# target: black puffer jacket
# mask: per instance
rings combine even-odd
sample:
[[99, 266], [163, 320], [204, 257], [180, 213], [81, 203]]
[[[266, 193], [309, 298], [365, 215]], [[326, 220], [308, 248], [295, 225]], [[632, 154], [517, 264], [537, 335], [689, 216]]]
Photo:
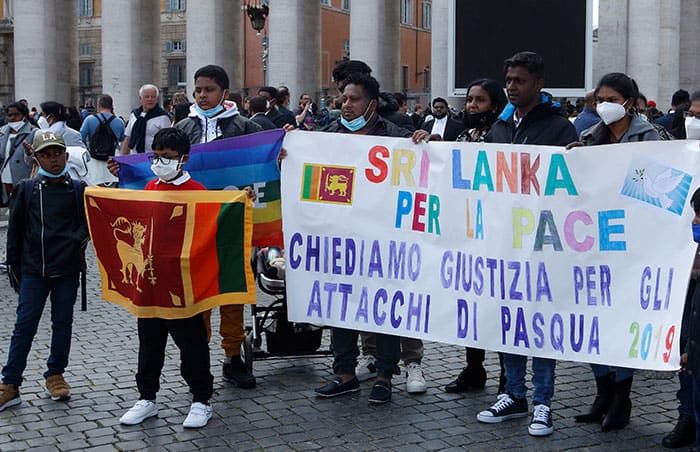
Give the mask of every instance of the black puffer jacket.
[[28, 207], [25, 201], [25, 185], [23, 180], [15, 186], [11, 197], [7, 243], [7, 261], [10, 266], [21, 269], [22, 274], [46, 277], [51, 277], [79, 273], [83, 262], [82, 251], [89, 237], [84, 208], [77, 200], [83, 197], [84, 184], [80, 185], [81, 192], [76, 196], [71, 178], [67, 176], [59, 182], [51, 182], [43, 176], [37, 176], [32, 183], [32, 192]]
[[387, 92], [382, 92], [378, 98], [377, 113], [386, 120], [400, 127], [412, 132], [415, 131], [415, 127], [411, 118], [411, 117], [404, 113], [399, 111], [399, 106], [398, 102], [392, 94]]
[[495, 122], [485, 138], [485, 142], [540, 145], [565, 146], [579, 139], [576, 130], [572, 123], [560, 113], [560, 109], [548, 101], [535, 106], [522, 120], [520, 124], [516, 129], [512, 115], [507, 120], [499, 119]]
[[[244, 135], [252, 133], [259, 132], [263, 130], [259, 125], [240, 115], [236, 115], [225, 118], [218, 119], [217, 127], [221, 130], [221, 138], [226, 138]], [[199, 144], [202, 136], [202, 127], [198, 117], [189, 116], [178, 122], [175, 127], [183, 131], [189, 138], [191, 144]]]
[[[372, 130], [367, 134], [370, 135], [377, 136], [400, 137], [408, 138], [412, 136], [412, 132], [396, 125], [379, 116]], [[323, 132], [342, 133], [352, 133], [343, 127], [338, 119], [330, 124], [322, 130]]]

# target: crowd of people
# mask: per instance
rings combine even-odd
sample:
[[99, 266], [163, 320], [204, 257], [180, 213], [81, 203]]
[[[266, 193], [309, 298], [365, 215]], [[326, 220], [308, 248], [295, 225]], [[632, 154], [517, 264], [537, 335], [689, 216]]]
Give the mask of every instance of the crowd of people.
[[[520, 52], [504, 61], [504, 86], [499, 81], [484, 78], [469, 83], [465, 103], [458, 113], [444, 98], [435, 97], [425, 110], [419, 105], [408, 112], [406, 95], [381, 91], [370, 67], [362, 61], [344, 60], [333, 69], [339, 94], [324, 101], [321, 109], [306, 92], [299, 97], [298, 106], [291, 108], [288, 87], [261, 87], [255, 94], [242, 99], [237, 93], [231, 93], [227, 73], [219, 66], [207, 65], [195, 72], [192, 104], [182, 92], [161, 108], [159, 88], [151, 83], [139, 88], [140, 105], [131, 112], [126, 123], [114, 114], [110, 95], [100, 95], [96, 110], [81, 119], [77, 109], [72, 115], [61, 103], [47, 101], [32, 113], [21, 100], [5, 107], [7, 124], [0, 128], [0, 169], [3, 201], [10, 205], [6, 270], [19, 295], [17, 318], [0, 387], [0, 411], [20, 403], [20, 387], [27, 357], [46, 300], [50, 293], [52, 302], [52, 347], [44, 376], [52, 400], [68, 400], [71, 386], [62, 377], [69, 355], [72, 313], [78, 286], [77, 267], [87, 234], [81, 193], [86, 184], [116, 185], [120, 165], [110, 157], [151, 151], [154, 177], [147, 190], [191, 190], [204, 188], [183, 169], [191, 145], [282, 127], [285, 130], [402, 137], [418, 143], [427, 141], [463, 141], [572, 147], [671, 139], [700, 139], [700, 90], [691, 95], [682, 89], [673, 95], [671, 111], [663, 115], [643, 96], [633, 78], [623, 73], [607, 73], [583, 99], [579, 110], [567, 102], [559, 102], [545, 91], [545, 63], [535, 52]], [[181, 352], [181, 373], [194, 397], [184, 427], [203, 427], [213, 414], [210, 401], [213, 391], [208, 342], [211, 336], [210, 311], [183, 320], [137, 319], [139, 349], [136, 379], [140, 399], [120, 420], [123, 424], [136, 425], [158, 413], [156, 398], [166, 342], [170, 334]], [[378, 405], [392, 400], [392, 377], [401, 372], [399, 362], [406, 372], [406, 390], [410, 394], [426, 392], [422, 340], [332, 327], [333, 379], [314, 390], [319, 397], [334, 397], [360, 390], [360, 381], [375, 378], [368, 401]], [[534, 436], [549, 436], [554, 431], [551, 402], [554, 395], [556, 360], [536, 357], [532, 359], [532, 412], [527, 400], [526, 378], [527, 356], [499, 352], [498, 400], [477, 414], [477, 421], [496, 424], [514, 418], [532, 416], [527, 431]], [[700, 378], [696, 342], [700, 288], [696, 294], [693, 279], [685, 303], [679, 362], [679, 420], [674, 430], [662, 440], [665, 447], [681, 447], [700, 438]], [[597, 390], [593, 404], [576, 418], [576, 422], [599, 423], [604, 432], [624, 428], [631, 419], [633, 368], [590, 365]], [[220, 307], [224, 379], [248, 390], [256, 386], [255, 377], [240, 357], [241, 343], [245, 340], [242, 308], [239, 304]], [[460, 393], [484, 388], [487, 378], [484, 350], [467, 347], [464, 369], [443, 390]], [[690, 202], [696, 213], [692, 228], [696, 242], [700, 243], [700, 193], [696, 192]], [[78, 113], [78, 123], [71, 127], [71, 120]]]

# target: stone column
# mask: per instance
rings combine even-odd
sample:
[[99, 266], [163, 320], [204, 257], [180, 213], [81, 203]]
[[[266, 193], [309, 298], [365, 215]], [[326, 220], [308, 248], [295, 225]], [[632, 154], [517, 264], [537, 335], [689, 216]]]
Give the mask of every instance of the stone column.
[[659, 64], [660, 60], [659, 50], [660, 34], [660, 19], [661, 11], [666, 5], [662, 8], [656, 0], [637, 0], [629, 3], [628, 19], [632, 22], [628, 22], [627, 61], [626, 69], [622, 67], [619, 69], [636, 80], [640, 89], [650, 99], [654, 99], [661, 108], [668, 100], [659, 98], [660, 70]]
[[679, 89], [680, 77], [680, 36], [681, 13], [681, 0], [668, 0], [670, 1], [659, 2], [660, 8], [660, 25], [658, 34], [659, 40], [659, 49], [658, 72], [659, 82], [657, 96], [657, 104], [660, 100], [661, 104], [670, 106], [672, 94]]
[[77, 86], [77, 75], [77, 58], [75, 27], [76, 19], [76, 3], [70, 0], [57, 0], [49, 2], [38, 0], [25, 0], [14, 3], [14, 49], [15, 95], [17, 99], [26, 98], [30, 106], [37, 106], [42, 101], [53, 100], [69, 105], [71, 104], [71, 86]]
[[[102, 2], [102, 32], [103, 92], [113, 97], [115, 114], [127, 117], [130, 111], [138, 105], [138, 90], [141, 85], [148, 83], [158, 85], [160, 80], [159, 64], [160, 58], [160, 2], [156, 0], [110, 0]], [[74, 2], [69, 2], [73, 10], [75, 8]]]
[[700, 3], [695, 0], [681, 0], [681, 7], [680, 28], [679, 69], [679, 81], [680, 87], [686, 89], [692, 94], [693, 91], [700, 90], [700, 53], [697, 48], [697, 44], [700, 40]]
[[285, 85], [289, 87], [293, 105], [302, 93], [308, 93], [317, 99], [320, 95], [321, 77], [321, 15], [320, 2], [314, 0], [310, 1], [284, 0], [270, 0], [269, 29], [269, 41], [268, 84], [272, 86]]
[[[400, 91], [400, 2], [396, 0], [377, 1], [373, 0], [352, 0], [350, 14], [350, 58], [366, 62], [372, 69], [372, 74], [379, 82], [381, 90], [391, 92]], [[437, 15], [433, 13], [433, 21]]]
[[595, 87], [602, 76], [608, 73], [621, 71], [627, 66], [627, 53], [628, 13], [627, 8], [628, 0], [600, 0], [599, 5], [598, 32], [598, 42], [593, 45], [593, 86]]
[[188, 2], [186, 30], [187, 40], [187, 91], [189, 97], [194, 89], [194, 83], [193, 76], [197, 69], [208, 64], [215, 64], [224, 68], [229, 76], [231, 91], [238, 91], [242, 85], [242, 52], [241, 5], [240, 0], [199, 0], [195, 2]]
[[454, 19], [449, 16], [449, 2], [452, 0], [433, 0], [432, 5], [431, 48], [431, 100], [436, 97], [442, 97], [446, 99], [450, 105], [458, 110], [463, 109], [464, 99], [459, 97], [448, 96], [448, 57], [449, 21]]

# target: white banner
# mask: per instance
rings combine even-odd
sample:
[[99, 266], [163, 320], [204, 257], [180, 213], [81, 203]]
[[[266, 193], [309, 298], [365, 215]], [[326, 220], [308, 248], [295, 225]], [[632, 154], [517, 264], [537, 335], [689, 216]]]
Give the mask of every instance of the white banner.
[[398, 335], [533, 356], [660, 370], [678, 369], [680, 322], [694, 251], [690, 224], [694, 214], [688, 202], [697, 185], [699, 149], [697, 141], [653, 142], [580, 148], [568, 151], [559, 147], [441, 142], [415, 145], [407, 139], [336, 134], [292, 132], [283, 143], [288, 152], [282, 171], [282, 204], [287, 267], [289, 320]]

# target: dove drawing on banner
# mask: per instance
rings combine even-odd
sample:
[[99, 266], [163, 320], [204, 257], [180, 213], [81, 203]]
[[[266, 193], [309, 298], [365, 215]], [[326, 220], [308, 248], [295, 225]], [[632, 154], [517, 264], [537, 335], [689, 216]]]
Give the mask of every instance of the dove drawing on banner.
[[649, 196], [658, 200], [663, 208], [667, 209], [675, 202], [667, 195], [674, 191], [685, 175], [681, 173], [673, 175], [673, 169], [669, 168], [652, 178], [645, 173], [645, 169], [642, 169], [637, 172], [638, 176], [635, 181], [641, 182], [645, 192]]

